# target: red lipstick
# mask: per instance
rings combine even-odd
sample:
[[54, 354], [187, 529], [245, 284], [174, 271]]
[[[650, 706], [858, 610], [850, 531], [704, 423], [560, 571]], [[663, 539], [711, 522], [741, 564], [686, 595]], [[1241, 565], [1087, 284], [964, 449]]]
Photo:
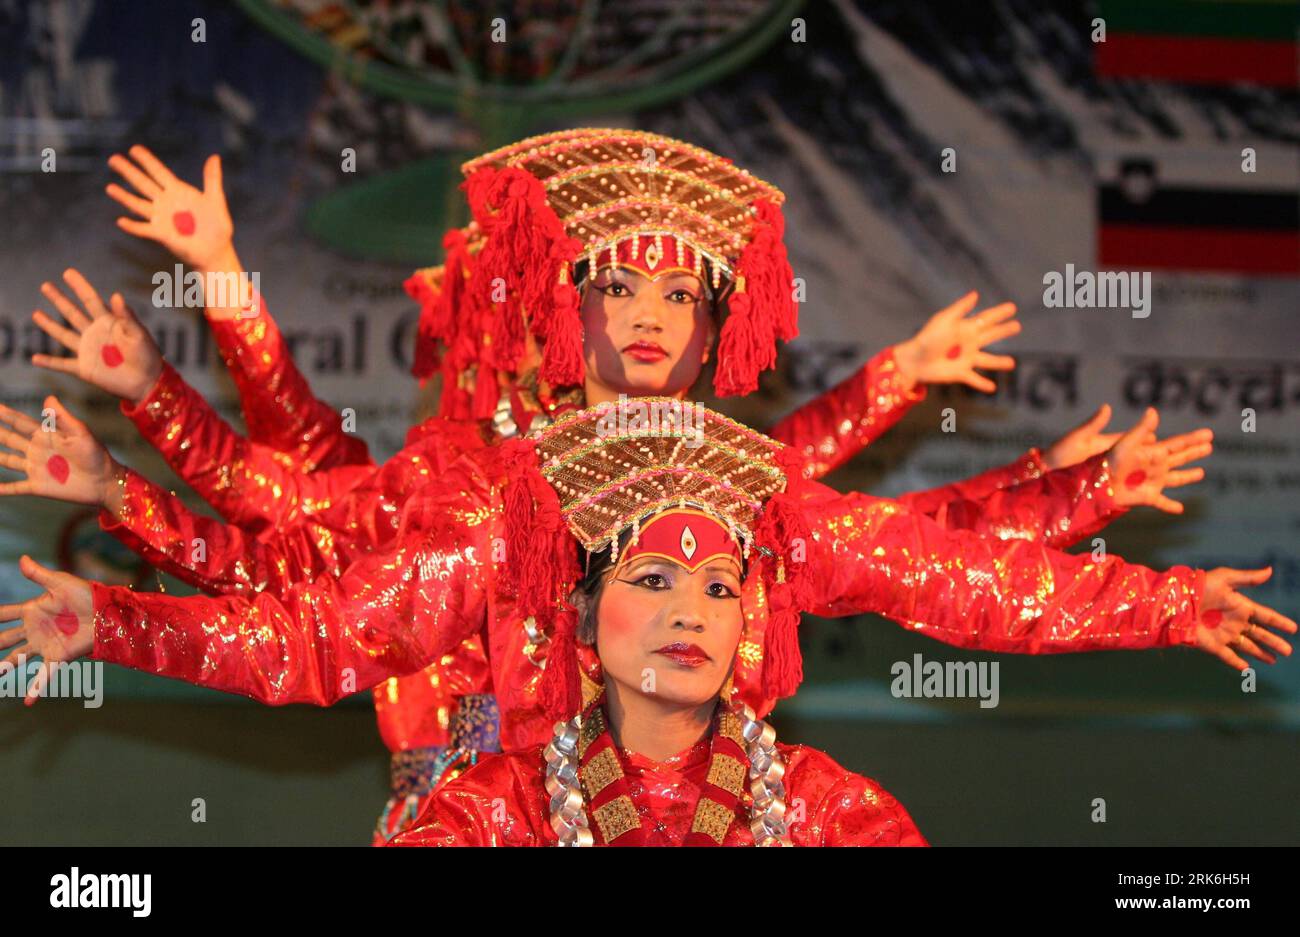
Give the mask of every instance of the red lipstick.
[[677, 642], [658, 648], [655, 653], [663, 655], [684, 666], [691, 667], [698, 667], [711, 660], [708, 654], [696, 645]]
[[625, 347], [622, 351], [636, 360], [647, 363], [655, 363], [668, 357], [667, 351], [656, 343], [645, 341], [637, 341]]

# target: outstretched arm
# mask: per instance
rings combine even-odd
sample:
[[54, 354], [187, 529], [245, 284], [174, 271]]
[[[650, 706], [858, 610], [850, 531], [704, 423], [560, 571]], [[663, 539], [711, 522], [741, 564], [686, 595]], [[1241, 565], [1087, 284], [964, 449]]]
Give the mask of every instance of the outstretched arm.
[[916, 513], [925, 514], [949, 529], [966, 529], [1004, 539], [1013, 538], [1041, 540], [1050, 547], [1065, 548], [1085, 538], [1131, 508], [1148, 505], [1173, 514], [1181, 513], [1184, 506], [1165, 495], [1165, 489], [1193, 484], [1205, 477], [1203, 468], [1182, 469], [1182, 465], [1211, 455], [1213, 433], [1207, 428], [1162, 440], [1156, 437], [1159, 414], [1151, 407], [1127, 433], [1114, 435], [1119, 439], [1111, 448], [1067, 468], [1056, 469], [1030, 481], [999, 488], [975, 500], [956, 497], [940, 501], [929, 510], [919, 510], [911, 494], [897, 499]]
[[320, 514], [378, 471], [371, 462], [338, 465], [304, 472], [304, 464], [278, 449], [251, 441], [240, 435], [165, 361], [158, 380], [144, 398], [134, 405], [123, 401], [121, 411], [137, 428], [141, 435], [153, 444], [174, 471], [229, 522], [254, 530], [292, 526]]
[[[1240, 571], [1214, 570], [1209, 589], [1205, 572], [1180, 566], [1162, 573], [1129, 563], [1112, 554], [1103, 559], [1060, 553], [1038, 542], [1016, 539], [1001, 541], [964, 531], [949, 531], [893, 502], [855, 493], [839, 495], [821, 485], [810, 485], [804, 503], [814, 542], [808, 551], [818, 598], [813, 613], [832, 617], [873, 611], [955, 646], [1016, 653], [1050, 653], [1195, 644], [1216, 655], [1254, 622], [1294, 633], [1296, 623], [1218, 584]], [[1222, 631], [1222, 622], [1233, 615], [1233, 630]]]
[[483, 627], [491, 574], [489, 562], [491, 539], [500, 533], [499, 499], [483, 476], [468, 469], [451, 473], [458, 490], [449, 494], [441, 487], [404, 513], [404, 534], [392, 549], [365, 555], [338, 578], [327, 576], [294, 585], [282, 599], [263, 593], [251, 598], [174, 597], [91, 583], [69, 574], [46, 570], [24, 557], [23, 573], [48, 590], [39, 598], [0, 608], [0, 622], [21, 617], [21, 626], [0, 633], [0, 647], [18, 647], [7, 660], [21, 653], [43, 655], [47, 664], [84, 655], [250, 697], [269, 704], [304, 702], [325, 705], [391, 677], [413, 672], [448, 653]]
[[963, 383], [988, 393], [995, 389], [994, 383], [975, 369], [1008, 370], [1015, 366], [1010, 357], [985, 353], [984, 347], [1019, 332], [1020, 324], [1013, 320], [1016, 309], [1012, 303], [1001, 304], [970, 316], [978, 298], [974, 291], [933, 316], [914, 337], [874, 356], [863, 368], [825, 394], [804, 405], [773, 427], [769, 435], [802, 453], [813, 466], [817, 479], [844, 464], [899, 421], [912, 406], [924, 398], [927, 383]]
[[919, 492], [909, 493], [901, 498], [912, 510], [932, 516], [946, 503], [958, 500], [979, 500], [1001, 489], [1038, 479], [1048, 472], [1072, 467], [1106, 451], [1118, 441], [1122, 434], [1102, 432], [1111, 417], [1111, 405], [1103, 404], [1095, 414], [1057, 440], [1045, 452], [1034, 447], [1013, 462], [1002, 466], [997, 466], [971, 478]]
[[262, 592], [277, 596], [286, 595], [293, 583], [306, 582], [324, 574], [338, 575], [361, 550], [360, 538], [337, 537], [332, 529], [311, 520], [292, 525], [258, 538], [239, 528], [190, 511], [179, 498], [129, 469], [120, 469], [100, 517], [100, 526], [155, 567], [209, 593], [250, 596]]
[[816, 478], [820, 478], [841, 466], [900, 421], [910, 408], [926, 396], [925, 386], [917, 384], [899, 368], [894, 348], [890, 347], [879, 353], [858, 371], [832, 389], [799, 408], [770, 429], [769, 436], [800, 452], [813, 467]]
[[236, 383], [250, 439], [286, 453], [306, 471], [338, 465], [364, 464], [371, 461], [364, 441], [344, 434], [341, 414], [316, 397], [292, 359], [285, 341], [237, 255], [233, 243], [233, 227], [224, 193], [220, 157], [213, 155], [205, 162], [203, 191], [180, 180], [147, 147], [135, 146], [128, 151], [131, 159], [115, 153], [108, 163], [135, 192], [110, 183], [106, 193], [138, 217], [117, 219], [119, 228], [133, 235], [161, 243], [204, 278], [206, 314], [222, 356]]
[[107, 309], [91, 284], [75, 269], [68, 269], [63, 277], [82, 305], [78, 307], [52, 283], [43, 283], [42, 292], [69, 325], [61, 324], [42, 311], [34, 312], [35, 323], [73, 353], [72, 359], [33, 355], [34, 365], [77, 375], [87, 382], [122, 398], [122, 412], [134, 422], [139, 431], [165, 458], [173, 470], [229, 521], [254, 530], [287, 524], [319, 511], [371, 473], [370, 463], [347, 464], [306, 474], [296, 454], [252, 442], [236, 433], [196, 391], [162, 357], [151, 336], [119, 294], [114, 294]]
[[[117, 463], [87, 428], [51, 396], [45, 400], [41, 422], [0, 405], [0, 447], [0, 465], [26, 475], [21, 481], [0, 483], [0, 495], [28, 494], [101, 508], [100, 525], [153, 564], [206, 591], [248, 594], [264, 590], [281, 595], [293, 582], [308, 581], [325, 572], [339, 573], [361, 550], [389, 544], [396, 533], [400, 505], [424, 479], [438, 476], [453, 448], [430, 445], [431, 459], [419, 448], [379, 471], [363, 470], [373, 476], [316, 516], [255, 536], [238, 527], [190, 511], [177, 497]], [[289, 473], [285, 481], [305, 487], [325, 476], [350, 471], [340, 468], [308, 475]]]

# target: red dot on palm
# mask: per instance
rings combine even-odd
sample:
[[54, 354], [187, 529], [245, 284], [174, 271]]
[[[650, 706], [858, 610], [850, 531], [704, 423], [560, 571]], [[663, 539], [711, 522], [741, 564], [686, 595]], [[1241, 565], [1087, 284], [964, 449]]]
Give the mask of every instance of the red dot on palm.
[[193, 234], [196, 229], [196, 224], [195, 219], [192, 213], [188, 211], [182, 211], [174, 214], [173, 219], [173, 223], [177, 232], [184, 236], [189, 236]]
[[106, 344], [101, 350], [101, 357], [105, 365], [110, 368], [115, 368], [121, 365], [124, 360], [124, 356], [119, 347], [114, 344]]
[[1146, 473], [1141, 469], [1131, 472], [1125, 479], [1125, 484], [1127, 488], [1132, 489], [1139, 487], [1146, 479]]
[[72, 635], [77, 632], [79, 625], [79, 620], [77, 615], [66, 607], [54, 616], [54, 622], [59, 631], [66, 635]]
[[46, 469], [49, 475], [59, 484], [65, 484], [70, 476], [70, 466], [67, 460], [62, 455], [55, 454], [48, 459], [46, 465]]
[[960, 344], [955, 344], [948, 349], [945, 356], [950, 360], [954, 360], [961, 356], [962, 349]]
[[1221, 623], [1223, 616], [1222, 611], [1215, 609], [1204, 612], [1202, 617], [1202, 621], [1205, 626], [1209, 628], [1215, 628]]

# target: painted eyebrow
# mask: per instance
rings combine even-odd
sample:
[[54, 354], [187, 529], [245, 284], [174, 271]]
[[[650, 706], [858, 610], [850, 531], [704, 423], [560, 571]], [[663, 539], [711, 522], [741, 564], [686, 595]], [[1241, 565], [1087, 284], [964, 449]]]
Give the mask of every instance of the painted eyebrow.
[[680, 568], [679, 565], [658, 557], [639, 557], [629, 562], [623, 570], [630, 574], [635, 574], [643, 569], [659, 567], [673, 567]]

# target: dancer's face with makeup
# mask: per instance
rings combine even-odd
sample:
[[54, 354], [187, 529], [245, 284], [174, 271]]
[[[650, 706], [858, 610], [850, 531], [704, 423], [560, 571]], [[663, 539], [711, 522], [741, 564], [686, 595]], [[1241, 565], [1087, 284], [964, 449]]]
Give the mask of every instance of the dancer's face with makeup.
[[581, 308], [586, 372], [586, 397], [588, 405], [617, 400], [619, 395], [684, 397], [699, 377], [716, 334], [712, 311], [700, 278], [687, 271], [666, 271], [652, 278], [634, 268], [605, 266], [586, 285]]
[[613, 683], [619, 696], [639, 694], [673, 706], [698, 707], [716, 698], [731, 671], [743, 628], [740, 567], [734, 558], [714, 557], [692, 573], [675, 561], [647, 554], [624, 563], [607, 575], [597, 598], [595, 643], [607, 689]]

